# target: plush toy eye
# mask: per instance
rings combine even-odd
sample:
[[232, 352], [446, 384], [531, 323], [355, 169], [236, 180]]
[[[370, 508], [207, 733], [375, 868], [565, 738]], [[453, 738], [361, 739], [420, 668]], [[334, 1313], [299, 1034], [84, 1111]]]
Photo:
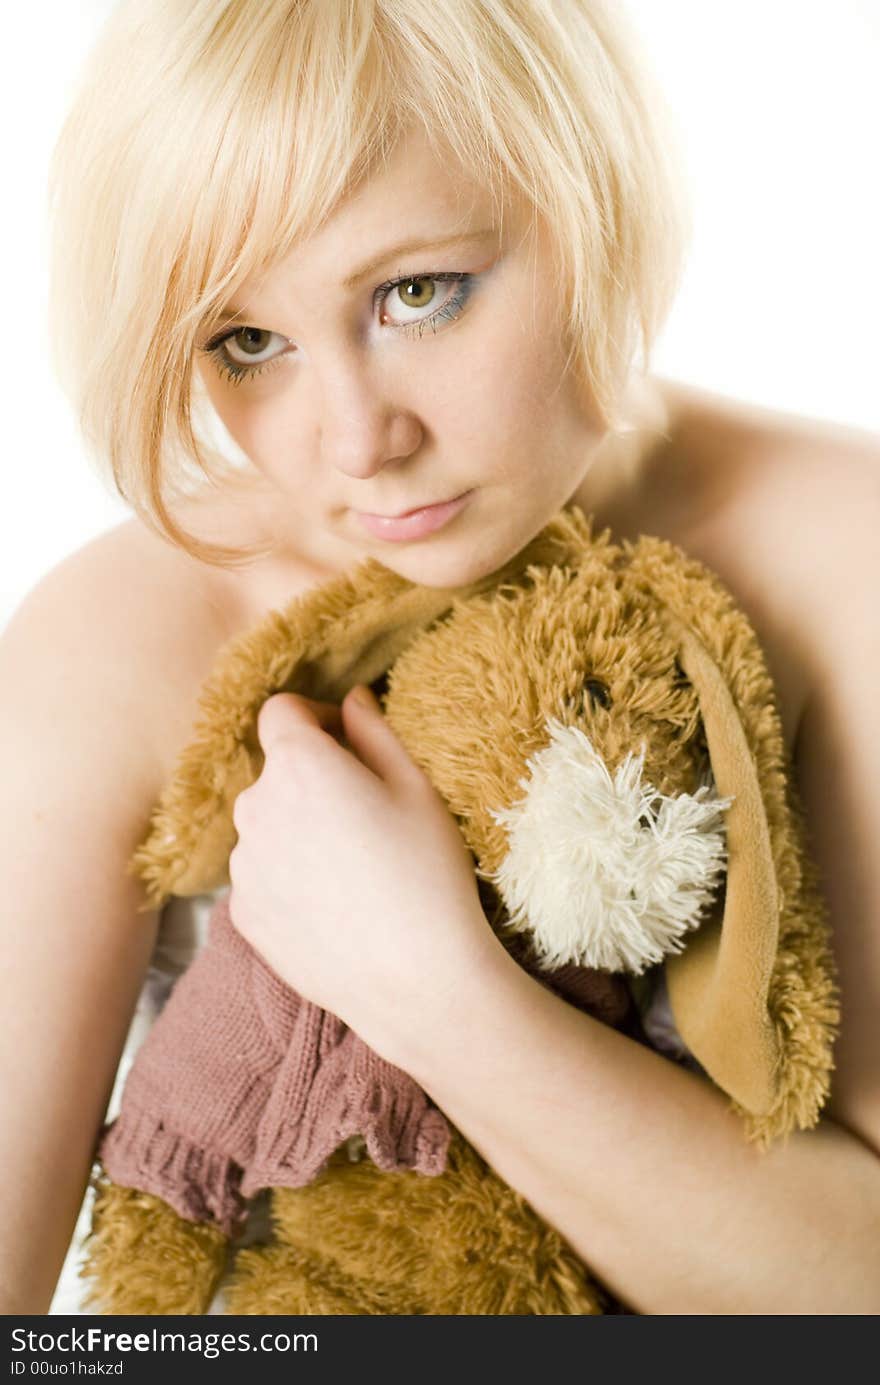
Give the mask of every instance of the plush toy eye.
[[584, 692], [592, 707], [600, 706], [607, 709], [612, 705], [612, 699], [607, 684], [597, 679], [590, 678], [584, 682]]

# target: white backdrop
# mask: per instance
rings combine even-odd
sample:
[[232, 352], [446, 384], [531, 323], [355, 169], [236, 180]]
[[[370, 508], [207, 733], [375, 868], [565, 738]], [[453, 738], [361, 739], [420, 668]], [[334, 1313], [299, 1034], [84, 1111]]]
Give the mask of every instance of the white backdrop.
[[[676, 114], [695, 204], [695, 239], [685, 283], [654, 360], [657, 371], [720, 393], [880, 432], [877, 335], [880, 318], [880, 201], [877, 188], [877, 144], [880, 127], [880, 0], [710, 0], [625, 0]], [[5, 455], [0, 521], [0, 627], [38, 577], [91, 537], [119, 522], [128, 512], [91, 472], [68, 409], [48, 371], [45, 322], [46, 260], [44, 212], [47, 159], [77, 67], [112, 0], [45, 0], [41, 4], [12, 6], [4, 21], [8, 43], [0, 103], [4, 143], [6, 213], [0, 226], [4, 269], [5, 328], [0, 379]]]

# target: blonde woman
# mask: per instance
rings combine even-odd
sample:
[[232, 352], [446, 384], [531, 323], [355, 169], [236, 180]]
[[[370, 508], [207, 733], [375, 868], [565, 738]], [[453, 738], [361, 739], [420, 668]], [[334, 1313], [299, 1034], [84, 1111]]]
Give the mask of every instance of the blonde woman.
[[[66, 560], [28, 595], [0, 641], [0, 720], [7, 809], [0, 847], [8, 923], [2, 1064], [10, 1121], [3, 1123], [1, 1310], [45, 1312], [70, 1238], [126, 1032], [162, 924], [124, 868], [192, 725], [197, 692], [223, 642], [298, 594], [372, 556], [410, 580], [441, 587], [467, 583], [505, 563], [571, 498], [619, 537], [664, 535], [716, 569], [744, 606], [764, 643], [830, 903], [845, 1015], [831, 1102], [821, 1127], [758, 1159], [712, 1086], [565, 1005], [514, 967], [487, 928], [455, 823], [375, 708], [349, 695], [340, 710], [275, 698], [260, 719], [267, 764], [242, 816], [233, 877], [234, 921], [282, 976], [414, 1076], [496, 1168], [638, 1313], [867, 1313], [880, 1311], [880, 1066], [874, 1025], [880, 999], [880, 740], [872, 731], [880, 666], [875, 604], [880, 483], [877, 449], [687, 391], [649, 374], [650, 351], [679, 279], [686, 223], [660, 102], [612, 5], [579, 0], [123, 0], [95, 48], [55, 154], [52, 305], [57, 366], [89, 440], [134, 516]], [[307, 802], [286, 775], [288, 741], [308, 768]]]

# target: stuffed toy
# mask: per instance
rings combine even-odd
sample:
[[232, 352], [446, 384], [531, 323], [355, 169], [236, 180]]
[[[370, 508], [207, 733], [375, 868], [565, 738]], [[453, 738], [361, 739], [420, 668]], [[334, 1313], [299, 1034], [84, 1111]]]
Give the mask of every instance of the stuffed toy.
[[[649, 536], [619, 545], [571, 505], [503, 568], [467, 588], [437, 591], [411, 583], [372, 561], [296, 600], [224, 648], [200, 698], [201, 717], [131, 866], [146, 883], [150, 905], [223, 887], [234, 842], [233, 801], [262, 770], [255, 720], [263, 700], [281, 690], [338, 703], [356, 682], [375, 686], [391, 726], [443, 796], [473, 856], [486, 916], [519, 962], [573, 1005], [681, 1058], [724, 1091], [758, 1145], [815, 1124], [829, 1089], [837, 1002], [824, 906], [783, 741], [774, 689], [755, 633], [717, 576], [670, 543]], [[112, 1314], [204, 1313], [226, 1268], [251, 1197], [268, 1188], [272, 1242], [236, 1251], [224, 1309], [245, 1314], [596, 1314], [623, 1310], [555, 1231], [499, 1179], [406, 1074], [383, 1062], [337, 1019], [295, 995], [236, 933], [221, 896], [203, 951], [178, 983], [129, 1073], [118, 1119], [102, 1132], [93, 1219], [84, 1268], [93, 1304]]]

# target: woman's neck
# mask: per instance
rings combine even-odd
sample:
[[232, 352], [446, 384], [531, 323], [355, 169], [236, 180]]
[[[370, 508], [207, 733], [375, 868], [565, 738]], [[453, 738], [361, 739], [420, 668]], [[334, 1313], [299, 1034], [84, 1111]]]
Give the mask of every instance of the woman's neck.
[[625, 397], [620, 425], [608, 432], [598, 446], [588, 471], [573, 498], [585, 513], [594, 516], [596, 531], [609, 526], [615, 537], [629, 537], [632, 524], [642, 524], [650, 478], [672, 445], [680, 400], [675, 386], [650, 378], [633, 380]]

